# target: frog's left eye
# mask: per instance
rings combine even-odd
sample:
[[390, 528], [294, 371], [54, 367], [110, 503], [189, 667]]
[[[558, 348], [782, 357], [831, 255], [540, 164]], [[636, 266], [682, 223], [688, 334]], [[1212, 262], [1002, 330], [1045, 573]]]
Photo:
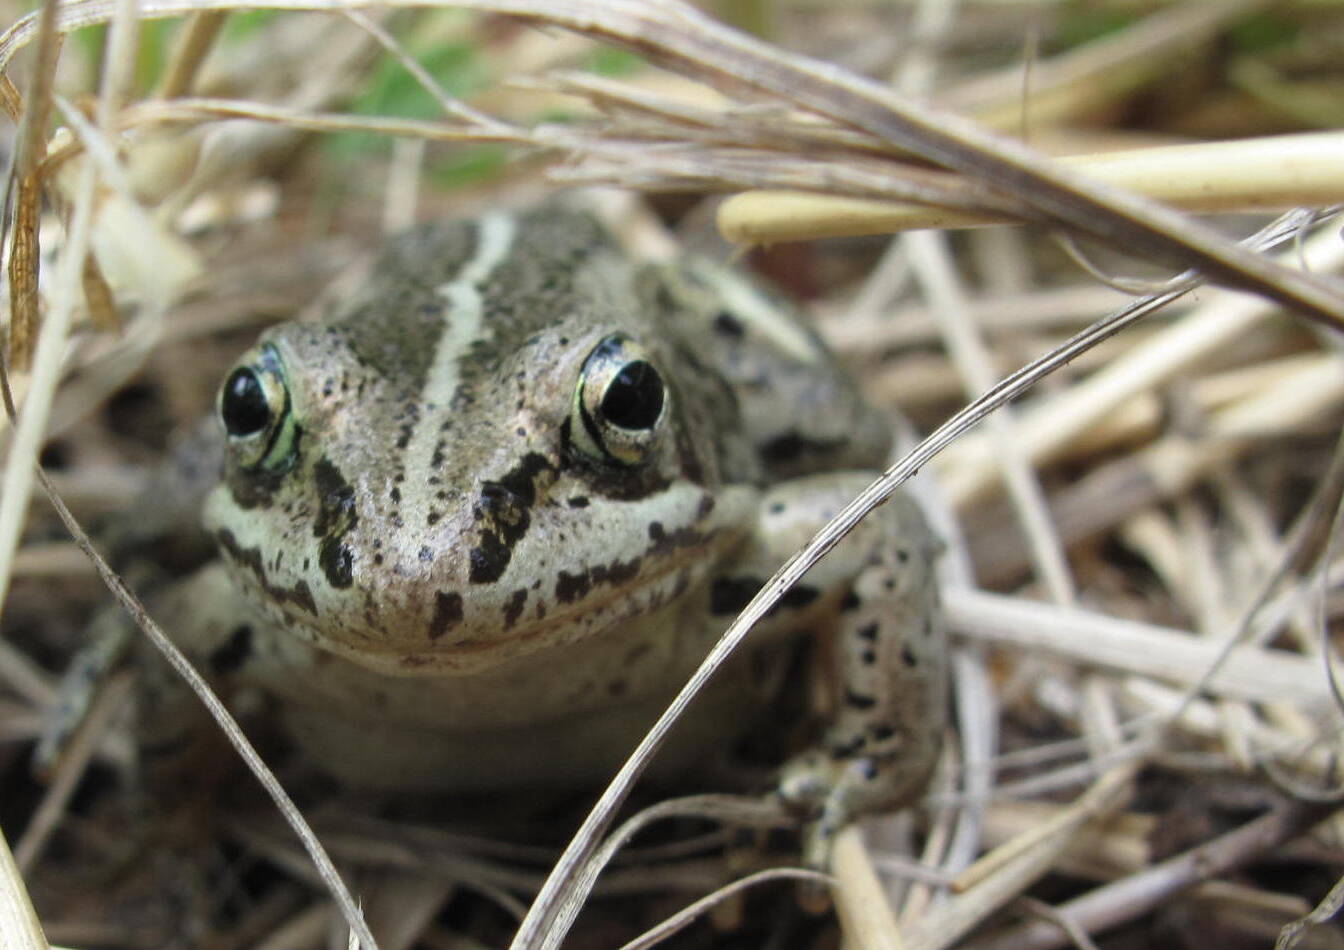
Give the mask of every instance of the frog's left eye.
[[294, 443], [294, 428], [289, 395], [280, 359], [272, 346], [262, 346], [253, 358], [236, 367], [225, 380], [218, 397], [218, 414], [228, 437], [230, 447], [245, 466], [276, 470], [285, 468], [291, 460]]
[[614, 334], [601, 341], [585, 361], [576, 391], [571, 429], [576, 445], [587, 454], [598, 459], [632, 465], [645, 461], [654, 444], [666, 414], [667, 390], [662, 376], [644, 348], [624, 335]]

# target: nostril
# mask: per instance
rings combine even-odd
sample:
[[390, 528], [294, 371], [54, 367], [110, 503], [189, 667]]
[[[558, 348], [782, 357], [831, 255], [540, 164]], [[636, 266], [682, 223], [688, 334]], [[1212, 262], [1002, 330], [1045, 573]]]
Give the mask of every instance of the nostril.
[[482, 506], [491, 509], [506, 506], [512, 506], [518, 504], [522, 499], [512, 490], [500, 482], [486, 482], [481, 487], [479, 496]]

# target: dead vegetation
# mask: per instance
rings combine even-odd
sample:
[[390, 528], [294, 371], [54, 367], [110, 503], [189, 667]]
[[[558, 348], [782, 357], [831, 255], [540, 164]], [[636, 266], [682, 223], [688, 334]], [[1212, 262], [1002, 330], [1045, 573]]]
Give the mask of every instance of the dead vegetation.
[[[0, 940], [7, 947], [272, 947], [339, 945], [347, 938], [307, 853], [257, 800], [210, 817], [211, 838], [177, 850], [137, 825], [128, 675], [109, 678], [60, 768], [43, 783], [29, 776], [29, 754], [64, 667], [105, 591], [44, 500], [32, 501], [34, 460], [85, 526], [130, 504], [170, 442], [209, 410], [217, 379], [260, 324], [318, 306], [380, 234], [432, 216], [531, 200], [560, 181], [656, 192], [656, 210], [607, 192], [597, 199], [633, 244], [666, 254], [676, 239], [726, 255], [709, 226], [740, 242], [847, 239], [770, 247], [752, 261], [810, 302], [823, 333], [878, 400], [931, 434], [770, 582], [727, 636], [737, 638], [829, 542], [913, 472], [947, 540], [944, 593], [955, 642], [956, 731], [937, 782], [916, 814], [876, 818], [837, 848], [833, 895], [847, 942], [860, 947], [1261, 946], [1274, 939], [1322, 948], [1344, 942], [1332, 923], [1341, 864], [1337, 763], [1340, 698], [1330, 665], [1342, 567], [1333, 539], [1344, 475], [1337, 439], [1344, 393], [1340, 223], [1328, 208], [1344, 195], [1338, 108], [1344, 12], [1335, 2], [721, 2], [714, 11], [760, 33], [757, 41], [666, 1], [399, 3], [363, 12], [340, 0], [278, 0], [253, 13], [228, 0], [47, 3], [0, 36], [0, 104], [15, 122], [8, 206], [8, 381], [21, 412], [2, 427], [7, 459], [0, 490], [0, 689], [3, 765]], [[314, 802], [308, 820], [385, 947], [555, 946], [591, 881], [603, 833], [626, 791], [616, 783], [563, 859], [554, 834], [526, 847], [452, 829], [380, 822], [337, 797]], [[672, 939], [691, 945], [834, 946], [837, 932], [769, 878], [787, 876], [788, 847], [724, 847], [734, 837], [692, 823], [695, 834], [635, 846], [603, 874], [568, 946], [616, 946], [736, 877], [704, 920]], [[689, 814], [760, 830], [780, 822], [767, 803], [701, 797], [663, 804], [648, 820]], [[990, 221], [1024, 226], [876, 234]]]

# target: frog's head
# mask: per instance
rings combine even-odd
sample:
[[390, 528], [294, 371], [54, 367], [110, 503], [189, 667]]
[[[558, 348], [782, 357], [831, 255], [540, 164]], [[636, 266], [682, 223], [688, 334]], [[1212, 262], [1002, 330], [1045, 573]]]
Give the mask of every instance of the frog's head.
[[396, 242], [359, 297], [324, 324], [287, 323], [271, 330], [238, 363], [222, 385], [217, 410], [228, 444], [223, 482], [209, 497], [205, 519], [241, 589], [273, 620], [320, 645], [378, 670], [408, 673], [479, 669], [540, 647], [576, 640], [664, 603], [703, 578], [720, 550], [734, 543], [748, 518], [754, 489], [723, 484], [724, 419], [736, 411], [721, 384], [699, 369], [685, 347], [664, 337], [640, 305], [635, 273], [590, 218], [551, 211], [544, 216], [500, 217], [418, 231]]

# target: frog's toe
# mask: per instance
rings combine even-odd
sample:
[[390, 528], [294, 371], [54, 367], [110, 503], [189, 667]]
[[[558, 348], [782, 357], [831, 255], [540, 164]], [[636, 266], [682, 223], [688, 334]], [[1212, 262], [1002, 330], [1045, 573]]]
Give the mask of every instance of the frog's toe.
[[828, 865], [832, 841], [839, 830], [863, 812], [871, 810], [866, 804], [867, 789], [877, 778], [877, 766], [870, 757], [844, 758], [828, 754], [817, 748], [801, 754], [786, 764], [781, 773], [776, 793], [804, 822], [804, 860], [810, 866], [824, 870]]
[[[808, 866], [823, 870], [828, 867], [832, 844], [839, 831], [856, 819], [886, 806], [896, 806], [908, 802], [908, 789], [911, 784], [906, 762], [899, 757], [862, 755], [847, 756], [815, 749], [795, 757], [782, 769], [776, 793], [791, 808], [799, 814], [805, 825], [803, 855]], [[902, 795], [894, 796], [893, 789], [902, 789]]]
[[833, 784], [832, 765], [820, 749], [806, 751], [787, 763], [781, 771], [776, 792], [789, 808], [806, 816], [811, 816], [819, 810], [829, 795]]

